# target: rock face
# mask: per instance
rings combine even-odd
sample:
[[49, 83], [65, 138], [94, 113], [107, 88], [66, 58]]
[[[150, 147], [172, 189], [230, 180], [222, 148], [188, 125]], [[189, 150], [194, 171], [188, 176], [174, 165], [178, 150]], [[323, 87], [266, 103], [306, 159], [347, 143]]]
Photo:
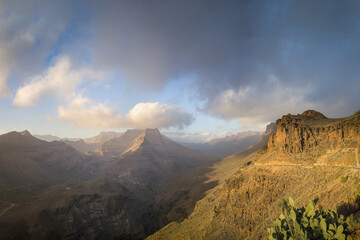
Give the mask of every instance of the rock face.
[[340, 119], [331, 119], [316, 111], [312, 110], [307, 110], [303, 114], [293, 115], [289, 114], [284, 116], [276, 121], [276, 133], [270, 136], [268, 144], [268, 151], [276, 151], [286, 153], [298, 153], [311, 151], [317, 148], [328, 149], [337, 149], [345, 147], [355, 147], [360, 145], [360, 111], [349, 117]]

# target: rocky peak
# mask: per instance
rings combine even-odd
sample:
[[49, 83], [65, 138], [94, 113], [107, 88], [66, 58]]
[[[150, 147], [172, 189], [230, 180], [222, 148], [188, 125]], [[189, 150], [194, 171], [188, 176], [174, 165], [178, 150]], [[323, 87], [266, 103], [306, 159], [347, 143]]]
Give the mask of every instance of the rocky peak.
[[145, 131], [144, 137], [147, 139], [155, 140], [158, 139], [162, 138], [160, 132], [157, 128], [153, 129], [147, 128]]
[[30, 132], [26, 130], [24, 132], [23, 130], [20, 134], [24, 136], [31, 136]]
[[327, 118], [322, 114], [313, 110], [307, 110], [303, 114], [293, 115], [289, 114], [284, 116], [276, 121], [276, 132], [270, 136], [268, 143], [268, 151], [275, 151], [289, 153], [297, 153], [314, 150], [316, 148], [335, 149], [345, 147], [356, 147], [360, 142], [360, 114], [355, 114], [348, 118], [336, 119]]
[[326, 119], [326, 117], [321, 113], [314, 110], [306, 110], [308, 111], [304, 111], [301, 115], [301, 116], [305, 116], [317, 119]]
[[264, 134], [268, 135], [269, 134], [275, 133], [276, 129], [276, 123], [272, 122], [266, 126], [266, 129]]

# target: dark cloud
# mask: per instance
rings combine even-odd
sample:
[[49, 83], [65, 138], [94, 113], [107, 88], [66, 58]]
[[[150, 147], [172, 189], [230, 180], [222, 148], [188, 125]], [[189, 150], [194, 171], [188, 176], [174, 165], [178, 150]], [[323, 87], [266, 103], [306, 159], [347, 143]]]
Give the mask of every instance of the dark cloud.
[[[126, 81], [130, 81], [145, 89], [159, 90], [175, 79], [189, 75], [196, 76], [192, 90], [203, 103], [202, 110], [211, 114], [227, 119], [239, 118], [246, 122], [256, 121], [260, 122], [271, 121], [275, 117], [289, 112], [296, 113], [310, 107], [315, 108], [330, 116], [346, 115], [358, 110], [360, 106], [360, 1], [305, 0], [291, 1], [217, 1], [213, 0], [199, 1], [164, 1], [115, 1], [105, 0], [101, 1], [65, 2], [67, 6], [71, 5], [70, 17], [60, 18], [61, 14], [56, 15], [58, 7], [50, 4], [42, 5], [45, 1], [35, 3], [47, 25], [52, 26], [61, 23], [67, 25], [54, 33], [59, 40], [60, 33], [70, 29], [74, 23], [85, 22], [80, 29], [88, 34], [75, 45], [89, 54], [93, 67], [121, 74]], [[48, 47], [53, 46], [56, 40], [46, 42]], [[37, 16], [37, 11], [32, 10], [29, 16]], [[85, 15], [89, 17], [79, 19], [74, 16]], [[53, 28], [45, 27], [43, 32]], [[75, 51], [73, 47], [68, 53]]]
[[[96, 45], [92, 48], [96, 63], [100, 65], [118, 70], [126, 79], [147, 87], [160, 88], [173, 79], [190, 74], [196, 74], [199, 95], [206, 103], [203, 110], [224, 118], [252, 117], [264, 120], [269, 120], [278, 114], [301, 111], [308, 107], [314, 107], [330, 115], [349, 114], [360, 107], [359, 91], [360, 87], [360, 7], [358, 1], [104, 1], [100, 1], [96, 6]], [[232, 105], [227, 107], [219, 105], [226, 91], [242, 92], [245, 88], [249, 90], [244, 99], [238, 98], [230, 99], [227, 103]], [[291, 103], [286, 107], [286, 101]]]

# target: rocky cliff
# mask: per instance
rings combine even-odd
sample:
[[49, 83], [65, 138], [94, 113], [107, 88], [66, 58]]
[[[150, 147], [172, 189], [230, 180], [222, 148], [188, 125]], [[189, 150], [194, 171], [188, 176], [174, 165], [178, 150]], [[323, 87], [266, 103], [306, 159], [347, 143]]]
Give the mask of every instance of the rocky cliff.
[[322, 114], [313, 110], [308, 110], [301, 114], [295, 115], [288, 114], [284, 116], [276, 121], [276, 133], [270, 136], [268, 144], [268, 151], [274, 151], [286, 153], [299, 153], [311, 151], [315, 149], [336, 149], [352, 147], [356, 147], [360, 145], [360, 111], [351, 116], [346, 118], [336, 119], [327, 118]]

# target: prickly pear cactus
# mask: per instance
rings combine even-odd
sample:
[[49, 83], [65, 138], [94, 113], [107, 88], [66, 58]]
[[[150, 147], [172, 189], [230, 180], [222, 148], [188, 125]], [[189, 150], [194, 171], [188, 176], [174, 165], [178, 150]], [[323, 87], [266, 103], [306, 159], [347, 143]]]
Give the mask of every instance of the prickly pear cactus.
[[282, 208], [282, 213], [276, 221], [274, 222], [273, 227], [268, 229], [269, 240], [280, 240], [287, 239], [291, 240], [320, 239], [345, 240], [346, 236], [346, 228], [348, 225], [346, 219], [341, 215], [339, 216], [337, 212], [329, 209], [324, 212], [321, 208], [317, 210], [315, 207], [318, 200], [318, 197], [310, 201], [307, 207], [296, 208], [293, 199], [290, 197], [288, 201], [284, 201]]

